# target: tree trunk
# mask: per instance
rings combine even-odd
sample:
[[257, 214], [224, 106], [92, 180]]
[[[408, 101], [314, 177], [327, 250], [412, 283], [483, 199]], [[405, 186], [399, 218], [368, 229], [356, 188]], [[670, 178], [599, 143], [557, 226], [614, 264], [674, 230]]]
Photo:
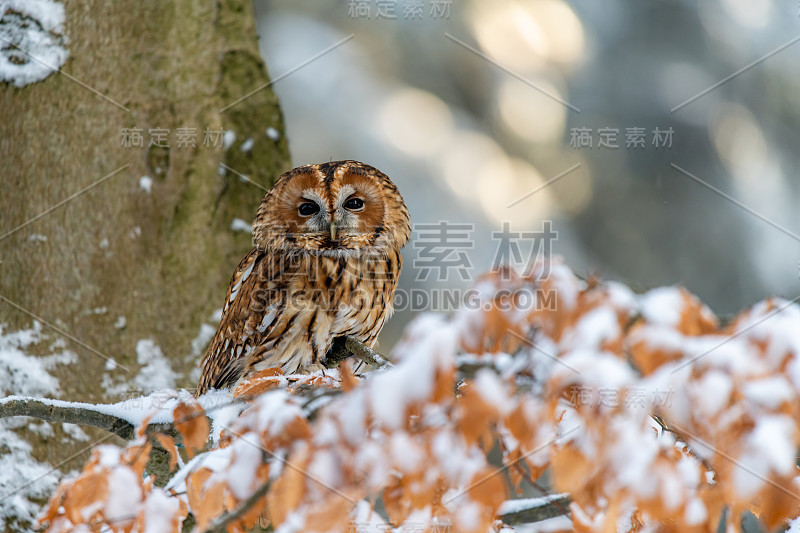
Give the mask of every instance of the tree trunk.
[[[79, 361], [58, 374], [64, 399], [87, 401], [105, 400], [101, 384], [108, 356], [127, 369], [117, 368], [115, 376], [122, 381], [134, 377], [138, 369], [136, 346], [140, 339], [153, 339], [180, 375], [176, 386], [193, 387], [188, 371], [198, 361], [191, 356], [191, 340], [222, 302], [231, 273], [250, 246], [250, 234], [230, 229], [235, 217], [251, 223], [264, 191], [290, 165], [281, 112], [258, 49], [251, 0], [114, 0], [68, 0], [65, 4], [68, 58], [62, 69], [42, 81], [20, 87], [0, 82], [0, 297], [0, 323], [10, 330], [31, 326], [34, 315], [68, 335], [62, 335]], [[204, 145], [206, 128], [231, 130], [237, 139], [220, 149]], [[164, 148], [150, 145], [154, 128], [170, 129]], [[195, 128], [195, 148], [180, 141], [178, 128]], [[142, 130], [143, 147], [130, 146], [134, 127]], [[231, 103], [260, 87], [257, 92], [226, 109]], [[263, 188], [238, 177], [239, 172]]]

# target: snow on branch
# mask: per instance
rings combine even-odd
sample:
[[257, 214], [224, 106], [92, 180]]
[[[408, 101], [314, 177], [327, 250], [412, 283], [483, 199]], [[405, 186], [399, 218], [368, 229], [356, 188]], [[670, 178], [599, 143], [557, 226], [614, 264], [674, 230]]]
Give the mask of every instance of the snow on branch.
[[[172, 420], [163, 416], [155, 416], [159, 411], [168, 412], [176, 406], [177, 398], [186, 398], [185, 390], [183, 394], [172, 394], [173, 398], [163, 398], [163, 392], [157, 392], [154, 396], [131, 399], [113, 404], [95, 404], [40, 398], [13, 396], [0, 399], [0, 418], [19, 416], [32, 417], [50, 422], [69, 423], [90, 426], [113, 433], [126, 440], [132, 440], [135, 436], [135, 429], [148, 417], [152, 417], [148, 431], [152, 432], [173, 433]], [[334, 368], [347, 358], [353, 357], [375, 367], [385, 366], [388, 362], [385, 358], [353, 337], [337, 338], [328, 358], [330, 367]]]
[[570, 503], [569, 495], [565, 494], [558, 494], [538, 498], [520, 499], [509, 500], [503, 503], [498, 510], [498, 514], [503, 523], [511, 526], [538, 522], [557, 517], [567, 515]]

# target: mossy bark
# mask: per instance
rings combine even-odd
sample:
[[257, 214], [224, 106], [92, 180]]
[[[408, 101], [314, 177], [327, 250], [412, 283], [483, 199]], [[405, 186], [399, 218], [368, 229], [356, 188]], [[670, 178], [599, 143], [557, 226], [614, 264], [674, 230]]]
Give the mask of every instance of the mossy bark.
[[[135, 347], [138, 339], [154, 339], [183, 378], [176, 385], [190, 388], [190, 342], [221, 303], [232, 271], [250, 246], [250, 235], [229, 229], [235, 217], [251, 222], [264, 191], [230, 171], [220, 172], [221, 163], [266, 188], [290, 165], [285, 136], [268, 136], [266, 129], [285, 130], [277, 100], [269, 85], [223, 112], [225, 106], [270, 81], [259, 53], [251, 0], [114, 0], [67, 0], [65, 4], [69, 57], [62, 70], [75, 80], [59, 73], [22, 88], [0, 83], [0, 159], [2, 163], [2, 192], [0, 196], [0, 236], [126, 164], [130, 166], [43, 217], [0, 240], [0, 295], [130, 369], [116, 371], [120, 380], [137, 375]], [[68, 347], [78, 355], [78, 363], [59, 372], [62, 396], [71, 400], [106, 401], [100, 385], [107, 361], [79, 343], [67, 339]], [[11, 330], [31, 326], [32, 316], [0, 300], [0, 322]], [[237, 140], [225, 150], [203, 145], [205, 128], [233, 130]], [[144, 147], [123, 147], [123, 128], [142, 128]], [[170, 129], [166, 148], [149, 147], [151, 127]], [[178, 146], [177, 128], [195, 128], [196, 147]], [[153, 179], [150, 193], [139, 186], [143, 175]], [[81, 82], [113, 100], [127, 111], [81, 86]], [[252, 149], [244, 152], [240, 145], [252, 138]]]

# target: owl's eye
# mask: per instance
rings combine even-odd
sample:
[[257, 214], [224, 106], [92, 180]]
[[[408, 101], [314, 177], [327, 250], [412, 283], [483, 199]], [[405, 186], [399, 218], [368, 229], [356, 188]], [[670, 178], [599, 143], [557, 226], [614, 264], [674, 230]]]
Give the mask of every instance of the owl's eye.
[[362, 199], [353, 197], [349, 199], [344, 203], [344, 207], [349, 210], [353, 211], [357, 211], [363, 209], [364, 205], [364, 201]]
[[319, 212], [320, 208], [316, 203], [312, 202], [305, 202], [299, 206], [298, 211], [301, 216], [311, 216]]

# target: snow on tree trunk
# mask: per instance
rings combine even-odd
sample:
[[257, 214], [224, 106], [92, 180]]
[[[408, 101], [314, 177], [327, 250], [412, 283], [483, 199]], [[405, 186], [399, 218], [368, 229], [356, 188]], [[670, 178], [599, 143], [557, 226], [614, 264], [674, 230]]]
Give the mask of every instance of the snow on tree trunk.
[[[133, 0], [114, 2], [75, 1], [66, 3], [64, 29], [70, 53], [62, 72], [22, 87], [0, 82], [0, 157], [3, 163], [3, 192], [0, 196], [0, 297], [0, 321], [13, 330], [31, 326], [34, 314], [86, 344], [68, 343], [79, 356], [78, 364], [60, 373], [62, 390], [72, 399], [99, 400], [106, 356], [114, 359], [120, 382], [132, 379], [138, 370], [137, 341], [150, 338], [181, 375], [176, 385], [191, 385], [186, 371], [195, 363], [191, 343], [219, 305], [231, 272], [251, 242], [248, 234], [230, 230], [233, 219], [251, 220], [265, 191], [234, 174], [234, 170], [266, 188], [290, 163], [285, 138], [271, 139], [266, 130], [284, 128], [276, 97], [268, 86], [221, 113], [221, 109], [269, 81], [258, 48], [250, 0], [168, 2]], [[221, 128], [227, 132], [226, 149], [210, 146]], [[156, 129], [169, 130], [164, 148], [149, 145], [160, 140]], [[32, 222], [28, 221], [84, 190], [89, 189]], [[129, 138], [141, 129], [142, 148]], [[38, 60], [18, 51], [16, 61]], [[211, 139], [205, 139], [205, 128], [212, 130]]]
[[[258, 49], [251, 0], [122, 0], [108, 1], [0, 0], [0, 184], [0, 324], [5, 335], [38, 330], [41, 342], [28, 348], [43, 356], [67, 351], [71, 362], [56, 361], [45, 367], [56, 383], [45, 395], [90, 402], [107, 401], [154, 382], [186, 388], [195, 385], [191, 370], [196, 365], [234, 267], [250, 246], [250, 234], [230, 229], [234, 219], [252, 220], [265, 189], [290, 165], [285, 136], [283, 118]], [[68, 436], [57, 423], [35, 434], [25, 423], [17, 430], [34, 443], [33, 456], [54, 465], [88, 444], [52, 446]], [[10, 357], [0, 356], [0, 375], [16, 375]], [[0, 394], [27, 393], [11, 381], [0, 384]], [[85, 461], [88, 451], [62, 468], [76, 468]], [[162, 148], [150, 143], [160, 141], [157, 129], [169, 131]], [[233, 102], [264, 85], [257, 93], [226, 109]], [[140, 366], [150, 369], [137, 382]], [[88, 430], [94, 440], [104, 433]]]

